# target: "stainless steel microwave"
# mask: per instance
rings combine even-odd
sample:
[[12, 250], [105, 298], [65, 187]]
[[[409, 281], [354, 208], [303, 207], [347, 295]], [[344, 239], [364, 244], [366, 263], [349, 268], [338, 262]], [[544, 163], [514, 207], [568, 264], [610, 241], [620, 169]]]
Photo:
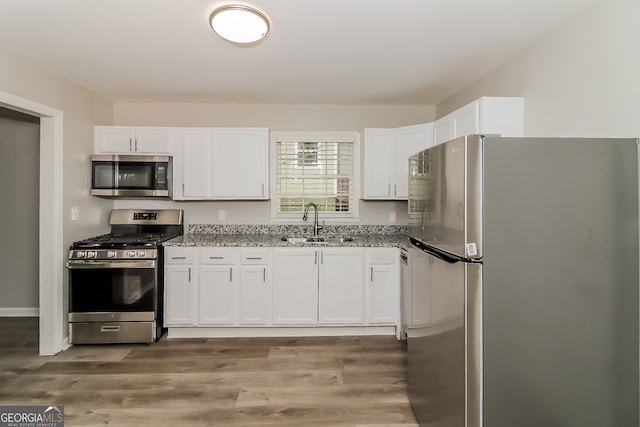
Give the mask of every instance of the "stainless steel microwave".
[[92, 171], [91, 195], [112, 198], [136, 198], [141, 197], [172, 198], [172, 156], [138, 155], [93, 155], [91, 159]]

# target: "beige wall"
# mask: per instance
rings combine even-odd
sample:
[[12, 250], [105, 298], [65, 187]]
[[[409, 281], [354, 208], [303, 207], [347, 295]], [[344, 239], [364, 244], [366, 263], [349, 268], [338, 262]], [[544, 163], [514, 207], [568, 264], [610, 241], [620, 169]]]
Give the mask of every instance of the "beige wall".
[[606, 0], [600, 2], [505, 64], [437, 106], [437, 116], [440, 117], [482, 95], [512, 95], [525, 97], [525, 135], [530, 136], [640, 137], [640, 39], [636, 25], [640, 19], [640, 3], [636, 0]]
[[[435, 108], [431, 106], [371, 106], [279, 105], [190, 104], [152, 103], [116, 103], [114, 109], [114, 125], [167, 126], [250, 126], [267, 127], [272, 131], [358, 131], [362, 134], [365, 127], [396, 127], [433, 121], [435, 117]], [[184, 209], [187, 226], [191, 224], [210, 223], [221, 223], [218, 219], [218, 211], [225, 210], [225, 224], [269, 224], [270, 202], [266, 201], [222, 202], [175, 202], [119, 201], [115, 205], [120, 208], [137, 207], [160, 207]], [[390, 213], [396, 214], [396, 224], [407, 224], [407, 202], [367, 201], [360, 201], [361, 224], [390, 224]]]
[[[0, 90], [25, 99], [63, 111], [64, 168], [63, 173], [64, 190], [64, 227], [63, 238], [66, 246], [75, 240], [105, 230], [106, 217], [105, 212], [113, 203], [89, 196], [89, 171], [87, 160], [93, 149], [94, 123], [112, 120], [112, 103], [96, 96], [91, 92], [48, 71], [36, 66], [16, 55], [0, 48], [0, 62], [1, 66], [0, 79]], [[78, 206], [80, 210], [80, 221], [70, 222], [70, 206]]]
[[[62, 173], [63, 179], [62, 199], [63, 211], [62, 247], [56, 249], [65, 254], [70, 242], [107, 230], [106, 215], [113, 203], [109, 201], [89, 197], [89, 171], [87, 160], [93, 149], [93, 128], [96, 121], [112, 120], [112, 105], [109, 101], [99, 98], [87, 90], [31, 63], [8, 51], [0, 49], [0, 91], [12, 95], [4, 99], [12, 99], [19, 98], [63, 112], [63, 169]], [[38, 253], [22, 254], [12, 259], [19, 268], [26, 268], [37, 271], [38, 259], [58, 259], [51, 247], [33, 249], [41, 250], [39, 258]], [[33, 301], [33, 296], [24, 295], [14, 295], [14, 306], [23, 304], [27, 301]], [[69, 213], [72, 205], [80, 208], [80, 221], [71, 222]], [[16, 167], [14, 180], [25, 179], [20, 173], [28, 173], [32, 166]], [[58, 266], [65, 276], [63, 280], [63, 306], [67, 307], [66, 271], [62, 266]], [[52, 283], [44, 283], [48, 294], [57, 295], [53, 289], [53, 283], [58, 283], [58, 278], [51, 278]], [[8, 220], [4, 215], [0, 215], [0, 221]], [[41, 213], [45, 215], [52, 215], [44, 209]], [[52, 158], [50, 163], [47, 168], [54, 164]], [[38, 212], [32, 213], [37, 218]], [[52, 235], [50, 229], [46, 234]], [[21, 225], [16, 224], [18, 231]], [[10, 109], [11, 105], [3, 105]], [[40, 168], [46, 167], [41, 163]]]

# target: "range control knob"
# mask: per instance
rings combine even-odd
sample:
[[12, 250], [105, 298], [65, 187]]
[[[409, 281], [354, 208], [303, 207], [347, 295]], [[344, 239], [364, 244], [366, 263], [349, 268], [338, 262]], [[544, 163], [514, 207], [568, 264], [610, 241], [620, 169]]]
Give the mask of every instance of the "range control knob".
[[97, 256], [97, 252], [95, 251], [87, 251], [87, 258], [96, 258]]
[[146, 255], [146, 251], [142, 250], [138, 250], [140, 251], [137, 251], [137, 256], [140, 257], [144, 257]]
[[127, 253], [127, 257], [133, 258], [133, 256], [134, 258], [136, 254], [135, 251], [128, 251]]
[[85, 258], [85, 251], [76, 251], [76, 257], [79, 258]]
[[109, 250], [107, 253], [107, 257], [110, 258], [115, 258], [116, 256], [116, 251], [112, 250]]

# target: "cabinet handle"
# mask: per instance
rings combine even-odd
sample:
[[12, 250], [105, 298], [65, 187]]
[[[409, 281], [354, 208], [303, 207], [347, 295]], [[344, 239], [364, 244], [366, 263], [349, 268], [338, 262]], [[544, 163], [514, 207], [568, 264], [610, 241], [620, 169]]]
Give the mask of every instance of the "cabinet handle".
[[319, 252], [315, 251], [314, 264], [317, 265], [318, 261], [317, 263], [318, 259], [318, 253]]
[[225, 258], [221, 256], [220, 256], [210, 256], [209, 259], [216, 260], [221, 260]]
[[191, 277], [192, 279], [191, 272], [191, 267], [189, 267], [188, 272], [188, 281], [191, 282]]
[[234, 281], [233, 280], [233, 276], [232, 271], [233, 273], [233, 269], [234, 268], [230, 267], [230, 282]]
[[325, 252], [321, 251], [320, 253], [321, 257], [321, 263], [323, 266], [323, 253]]
[[397, 184], [394, 184], [394, 197], [397, 196]]
[[130, 137], [129, 142], [130, 140], [130, 151], [134, 151], [133, 148], [133, 141]]
[[250, 260], [260, 260], [263, 258], [259, 257], [248, 257], [245, 259]]
[[370, 282], [374, 283], [373, 282], [373, 266], [371, 266], [370, 269]]
[[184, 256], [175, 256], [170, 258], [173, 260], [183, 260], [187, 258]]
[[138, 150], [138, 142], [136, 138], [135, 142], [135, 146], [134, 144], [135, 148], [136, 153]]
[[262, 187], [262, 196], [265, 196], [265, 186], [263, 182]]
[[264, 267], [263, 270], [263, 283], [267, 282], [266, 281], [266, 267]]

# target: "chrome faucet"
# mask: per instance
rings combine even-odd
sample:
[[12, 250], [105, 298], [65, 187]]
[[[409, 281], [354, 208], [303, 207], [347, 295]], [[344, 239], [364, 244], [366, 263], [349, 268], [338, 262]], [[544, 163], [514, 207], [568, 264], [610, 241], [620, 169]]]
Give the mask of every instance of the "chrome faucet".
[[314, 236], [317, 236], [320, 230], [324, 229], [324, 220], [323, 222], [323, 226], [318, 225], [318, 206], [314, 203], [309, 203], [305, 205], [305, 207], [304, 212], [302, 220], [307, 222], [308, 215], [308, 211], [310, 207], [313, 207], [315, 211], [314, 220]]

